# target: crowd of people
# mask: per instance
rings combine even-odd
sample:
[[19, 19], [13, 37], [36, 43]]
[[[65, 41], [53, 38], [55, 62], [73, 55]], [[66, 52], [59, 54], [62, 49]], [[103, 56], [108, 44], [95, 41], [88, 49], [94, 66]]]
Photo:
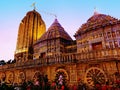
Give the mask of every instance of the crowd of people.
[[79, 80], [78, 83], [72, 84], [64, 83], [64, 81], [62, 75], [59, 76], [58, 81], [54, 81], [56, 80], [50, 82], [48, 79], [47, 75], [43, 76], [39, 76], [39, 78], [38, 78], [34, 81], [24, 81], [20, 84], [17, 83], [9, 84], [5, 82], [5, 77], [0, 83], [0, 90], [120, 90], [120, 80], [117, 80], [114, 82], [107, 81], [104, 85], [99, 83], [99, 82], [94, 83], [93, 87], [91, 88], [85, 84], [82, 80]]

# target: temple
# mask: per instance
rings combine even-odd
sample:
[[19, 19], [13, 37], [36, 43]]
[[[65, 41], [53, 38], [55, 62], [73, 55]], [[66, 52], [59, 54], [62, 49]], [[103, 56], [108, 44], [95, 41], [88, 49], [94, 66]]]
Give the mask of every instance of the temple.
[[20, 23], [15, 53], [15, 58], [16, 62], [11, 64], [7, 64], [2, 66], [0, 66], [0, 77], [1, 81], [4, 77], [7, 83], [16, 83], [20, 84], [24, 81], [28, 81], [30, 80], [34, 82], [39, 75], [48, 75], [48, 78], [50, 82], [55, 81], [61, 83], [65, 83], [69, 85], [72, 84], [76, 84], [81, 80], [87, 84], [88, 86], [92, 87], [95, 82], [99, 82], [101, 84], [105, 84], [106, 81], [113, 81], [119, 79], [120, 77], [119, 72], [120, 74], [120, 20], [117, 19], [109, 15], [107, 15], [96, 12], [88, 19], [86, 23], [82, 24], [78, 30], [76, 30], [76, 32], [74, 36], [76, 40], [72, 40], [72, 39], [60, 23], [58, 19], [55, 19], [51, 25], [47, 30], [44, 22], [40, 14], [35, 10], [34, 10], [27, 13]]

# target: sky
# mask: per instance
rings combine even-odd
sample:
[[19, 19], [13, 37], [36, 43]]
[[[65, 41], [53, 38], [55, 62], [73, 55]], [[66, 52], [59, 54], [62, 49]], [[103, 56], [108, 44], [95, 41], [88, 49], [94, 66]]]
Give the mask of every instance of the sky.
[[49, 26], [53, 23], [55, 18], [53, 14], [57, 15], [57, 18], [59, 22], [64, 28], [69, 35], [75, 40], [74, 35], [81, 25], [87, 21], [93, 14], [96, 7], [96, 11], [102, 14], [110, 15], [113, 17], [120, 19], [120, 12], [119, 14], [120, 6], [120, 0], [0, 0], [0, 60], [4, 60], [7, 61], [10, 59], [14, 59], [14, 54], [16, 47], [17, 38], [19, 25], [21, 21], [28, 11], [34, 10], [32, 9], [34, 8], [30, 6], [35, 2], [36, 10], [37, 11], [41, 14], [42, 18], [44, 21], [48, 30]]

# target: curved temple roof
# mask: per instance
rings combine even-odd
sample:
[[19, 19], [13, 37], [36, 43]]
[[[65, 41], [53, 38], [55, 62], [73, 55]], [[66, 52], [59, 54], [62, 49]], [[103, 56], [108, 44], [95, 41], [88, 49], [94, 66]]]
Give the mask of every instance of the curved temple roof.
[[43, 36], [39, 39], [38, 43], [40, 41], [42, 41], [55, 38], [62, 38], [68, 40], [72, 40], [70, 36], [68, 34], [60, 24], [56, 18], [55, 20], [51, 26], [49, 27], [47, 32], [45, 33], [43, 34], [45, 35], [41, 35]]
[[99, 12], [94, 12], [94, 15], [88, 19], [86, 23], [82, 24], [82, 25], [78, 30], [76, 34], [79, 34], [81, 32], [89, 31], [89, 30], [98, 28], [102, 26], [110, 25], [118, 22], [118, 19], [115, 18], [108, 15], [97, 13]]
[[25, 52], [27, 52], [30, 46], [32, 46], [35, 42], [36, 44], [37, 39], [38, 41], [39, 39], [46, 31], [46, 26], [41, 16], [36, 10], [34, 10], [27, 12], [27, 13], [21, 21], [20, 25], [19, 26], [18, 35], [16, 49], [15, 54]]

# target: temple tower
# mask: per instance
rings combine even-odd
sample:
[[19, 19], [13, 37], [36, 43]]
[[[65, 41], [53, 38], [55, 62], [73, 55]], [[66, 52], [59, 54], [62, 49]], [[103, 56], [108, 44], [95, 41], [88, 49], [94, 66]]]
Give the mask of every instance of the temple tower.
[[43, 35], [46, 30], [46, 26], [43, 20], [42, 19], [41, 15], [34, 9], [33, 11], [29, 11], [26, 15], [21, 21], [20, 25], [19, 26], [18, 35], [16, 48], [15, 52], [14, 56], [15, 54], [15, 58], [17, 61], [20, 60], [25, 61], [29, 59], [33, 59], [33, 52], [34, 54], [33, 49], [33, 44]]
[[41, 37], [34, 45], [34, 57], [35, 59], [48, 57], [51, 56], [62, 55], [60, 54], [66, 53], [65, 45], [66, 47], [68, 43], [70, 46], [70, 42], [74, 42], [73, 41], [72, 39], [69, 35], [64, 29], [58, 21], [59, 20], [55, 19], [51, 26], [48, 28], [47, 32], [44, 33]]

